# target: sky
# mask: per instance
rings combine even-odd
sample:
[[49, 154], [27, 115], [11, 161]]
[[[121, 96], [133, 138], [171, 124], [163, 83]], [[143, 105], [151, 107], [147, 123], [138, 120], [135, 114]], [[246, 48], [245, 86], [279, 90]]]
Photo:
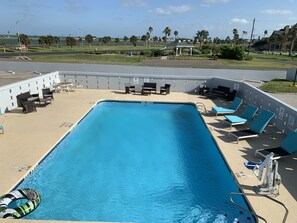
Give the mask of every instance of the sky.
[[[0, 0], [1, 11], [0, 16], [0, 34], [11, 34], [15, 35], [18, 31], [27, 35], [82, 36], [89, 34], [99, 37], [108, 36], [121, 38], [125, 36], [131, 37], [132, 35], [141, 36], [147, 33], [149, 27], [153, 28], [151, 35], [160, 37], [164, 36], [163, 31], [167, 26], [172, 30], [171, 37], [174, 37], [173, 31], [178, 31], [178, 37], [183, 38], [192, 38], [196, 35], [197, 31], [203, 30], [207, 30], [211, 38], [217, 37], [224, 39], [228, 36], [233, 37], [232, 31], [236, 28], [241, 38], [250, 38], [253, 22], [254, 17], [255, 19], [254, 38], [263, 37], [266, 29], [269, 36], [274, 30], [278, 30], [287, 25], [293, 25], [297, 23], [297, 0], [178, 0], [78, 0]], [[248, 34], [243, 34], [244, 30]]]

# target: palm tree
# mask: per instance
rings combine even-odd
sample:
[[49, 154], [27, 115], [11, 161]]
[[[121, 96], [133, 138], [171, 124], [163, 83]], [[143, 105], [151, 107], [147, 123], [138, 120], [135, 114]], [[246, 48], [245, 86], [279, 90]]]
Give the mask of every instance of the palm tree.
[[293, 35], [293, 37], [291, 41], [290, 47], [289, 56], [292, 56], [292, 52], [294, 47], [295, 42], [297, 39], [297, 22], [293, 27], [292, 25], [291, 31]]
[[230, 44], [231, 40], [229, 36], [227, 36], [225, 40], [226, 43], [229, 44]]
[[134, 35], [130, 37], [130, 42], [134, 45], [132, 46], [136, 46], [136, 45], [138, 38]]
[[76, 45], [76, 40], [72, 37], [66, 37], [66, 43], [68, 47], [69, 45], [71, 48], [72, 49], [74, 48], [72, 47]]
[[124, 36], [123, 41], [126, 43], [129, 39], [127, 36]]
[[200, 44], [200, 50], [202, 47], [202, 42], [203, 44], [205, 40], [207, 40], [209, 33], [209, 32], [205, 30], [200, 30], [202, 31], [197, 31], [196, 36], [196, 41], [198, 40]]
[[39, 44], [43, 45], [43, 49], [45, 50], [46, 40], [46, 36], [40, 36], [38, 40]]
[[237, 29], [233, 29], [233, 36], [234, 44], [237, 45], [239, 39], [238, 30]]
[[178, 31], [174, 31], [175, 39], [175, 41], [176, 39], [177, 41]]
[[279, 41], [279, 45], [280, 55], [282, 52], [283, 40], [286, 38], [282, 35], [279, 35], [277, 38], [277, 40]]
[[168, 38], [171, 34], [171, 29], [168, 27], [166, 27], [163, 31], [163, 32], [165, 36], [165, 40], [163, 39], [166, 44], [167, 41], [167, 36]]
[[25, 34], [20, 34], [19, 37], [21, 44], [28, 46], [30, 44], [30, 40], [28, 36]]
[[152, 34], [150, 33], [154, 30], [153, 29], [152, 27], [149, 27], [148, 30], [150, 34]]
[[56, 36], [54, 36], [54, 44], [56, 44], [57, 49], [58, 47], [58, 45], [60, 41], [60, 38]]
[[276, 35], [272, 35], [269, 39], [269, 53], [272, 49], [271, 50], [272, 44], [273, 43], [274, 43], [273, 46], [273, 50], [275, 50], [275, 45], [277, 44], [275, 44], [277, 40], [277, 36]]
[[147, 37], [146, 35], [142, 35], [140, 39], [142, 39], [140, 40], [144, 42], [143, 45], [146, 45]]
[[266, 29], [264, 32], [264, 36], [265, 38], [268, 33], [268, 31]]
[[45, 41], [45, 42], [49, 47], [50, 51], [51, 50], [51, 46], [54, 42], [54, 37], [50, 35], [47, 35]]
[[91, 50], [91, 45], [94, 39], [92, 35], [91, 34], [87, 34], [85, 37], [85, 39], [89, 45], [89, 50]]
[[82, 47], [82, 37], [79, 37], [78, 40], [80, 47]]
[[102, 42], [106, 44], [107, 44], [111, 41], [111, 37], [109, 36], [105, 36], [102, 38]]
[[115, 38], [115, 42], [117, 46], [120, 40], [119, 38]]

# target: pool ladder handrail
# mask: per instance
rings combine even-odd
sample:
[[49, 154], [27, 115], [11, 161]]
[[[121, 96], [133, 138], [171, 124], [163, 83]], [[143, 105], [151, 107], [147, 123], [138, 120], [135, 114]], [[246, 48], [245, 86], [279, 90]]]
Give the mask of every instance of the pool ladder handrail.
[[196, 105], [197, 110], [202, 109], [204, 109], [204, 113], [207, 114], [207, 110], [205, 105], [201, 102], [198, 102], [194, 105]]
[[287, 217], [289, 213], [289, 211], [285, 205], [281, 202], [267, 195], [262, 194], [248, 193], [235, 192], [231, 192], [229, 197], [231, 201], [234, 205], [247, 212], [256, 217], [261, 219], [262, 220], [267, 223], [267, 220], [261, 216], [260, 216], [253, 211], [251, 211], [234, 202], [232, 198], [232, 195], [256, 196], [260, 197], [264, 197], [269, 199], [279, 204], [284, 207], [284, 208], [286, 212], [283, 219], [282, 223], [285, 223], [287, 219]]

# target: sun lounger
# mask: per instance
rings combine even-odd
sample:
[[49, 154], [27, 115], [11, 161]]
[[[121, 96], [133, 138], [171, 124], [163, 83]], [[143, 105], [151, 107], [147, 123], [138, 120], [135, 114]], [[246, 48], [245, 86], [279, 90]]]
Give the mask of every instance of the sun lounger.
[[218, 107], [216, 106], [212, 107], [212, 111], [217, 115], [222, 114], [231, 114], [238, 110], [238, 109], [242, 103], [244, 101], [240, 98], [236, 97], [235, 98], [231, 104], [228, 108], [222, 107]]
[[291, 131], [282, 142], [280, 146], [278, 147], [273, 148], [261, 149], [256, 150], [255, 155], [255, 156], [258, 154], [263, 157], [265, 157], [272, 152], [274, 153], [274, 155], [273, 159], [278, 159], [293, 156], [297, 154], [297, 132], [295, 131]]
[[241, 116], [231, 115], [225, 115], [225, 119], [226, 118], [224, 121], [230, 125], [230, 129], [233, 125], [238, 125], [243, 124], [252, 120], [253, 117], [256, 113], [258, 109], [257, 107], [250, 105], [248, 105], [248, 106], [245, 110]]
[[250, 138], [257, 137], [261, 134], [262, 134], [264, 130], [270, 121], [274, 116], [275, 115], [274, 113], [264, 109], [264, 110], [260, 112], [260, 113], [251, 124], [249, 128], [248, 129], [230, 132], [229, 135], [233, 135], [236, 139], [237, 137], [237, 144], [240, 139], [245, 139]]

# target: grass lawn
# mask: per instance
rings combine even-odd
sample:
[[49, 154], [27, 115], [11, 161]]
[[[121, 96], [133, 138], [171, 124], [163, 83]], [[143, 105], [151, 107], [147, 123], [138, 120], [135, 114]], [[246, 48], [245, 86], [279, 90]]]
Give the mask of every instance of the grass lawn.
[[232, 68], [247, 69], [286, 69], [295, 68], [295, 66], [288, 64], [283, 63], [275, 61], [266, 60], [264, 59], [255, 58], [251, 61], [239, 61], [235, 60], [219, 59], [219, 62], [224, 65], [227, 66], [234, 67]]
[[33, 56], [31, 57], [33, 61], [40, 61], [59, 62], [63, 62], [84, 63], [120, 63], [127, 64], [125, 63], [132, 64], [136, 64], [140, 62], [142, 57], [138, 56], [130, 56], [113, 54], [107, 55], [84, 54], [77, 54], [75, 55], [58, 55], [38, 56]]
[[175, 56], [171, 55], [173, 56], [168, 56], [168, 60], [208, 60], [212, 59], [212, 56], [210, 55], [200, 55], [184, 56]]
[[[130, 51], [139, 50], [143, 50], [148, 49], [148, 48], [149, 47], [138, 45], [140, 46], [124, 45], [110, 45], [112, 46], [106, 45], [100, 45], [102, 46], [96, 45], [91, 45], [91, 47], [88, 47], [90, 46], [86, 44], [83, 46], [75, 46], [72, 48], [68, 46], [61, 46], [57, 47], [54, 45], [51, 46], [51, 50], [47, 45], [44, 49], [42, 46], [29, 46], [28, 51], [29, 52], [75, 52], [79, 51], [83, 52], [94, 51], [123, 51], [132, 50]], [[159, 49], [162, 47], [158, 46], [151, 46], [149, 49]]]
[[269, 82], [264, 84], [265, 85], [260, 86], [260, 89], [267, 92], [278, 93], [276, 92], [293, 93], [297, 93], [297, 82], [295, 86], [294, 86], [292, 81], [290, 81], [283, 79], [274, 79]]
[[278, 59], [284, 61], [292, 61], [296, 62], [297, 60], [297, 56], [291, 57], [288, 55], [271, 54], [257, 54], [253, 53], [252, 56], [255, 56], [259, 58], [275, 59]]

